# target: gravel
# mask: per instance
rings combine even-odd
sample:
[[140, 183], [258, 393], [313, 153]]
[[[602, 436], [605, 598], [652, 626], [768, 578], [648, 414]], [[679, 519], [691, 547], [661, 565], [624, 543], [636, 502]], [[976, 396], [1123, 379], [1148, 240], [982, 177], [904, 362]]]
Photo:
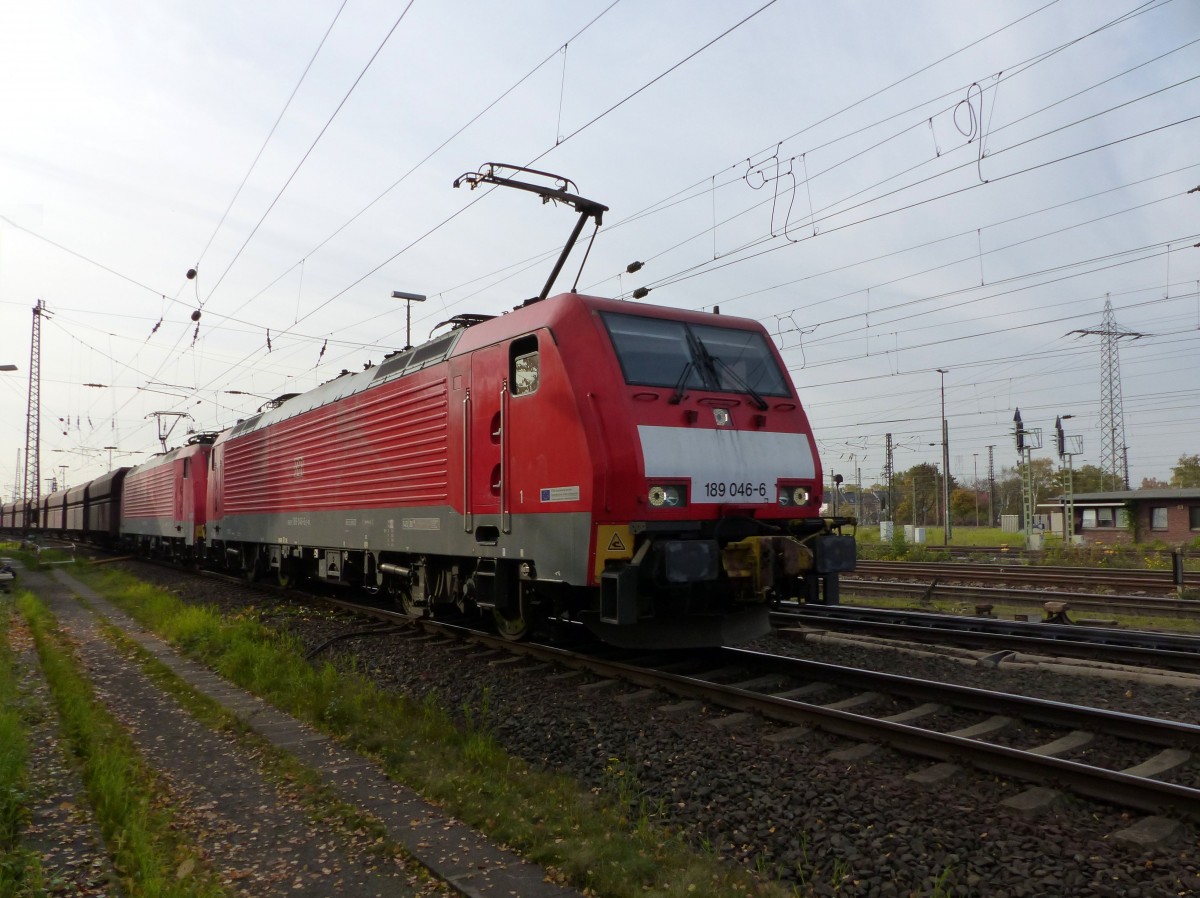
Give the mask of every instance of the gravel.
[[[904, 778], [931, 763], [882, 748], [860, 761], [839, 760], [829, 753], [854, 743], [816, 731], [777, 744], [764, 739], [779, 729], [760, 722], [726, 730], [711, 725], [725, 714], [718, 708], [669, 711], [669, 696], [621, 704], [618, 689], [585, 694], [578, 678], [556, 680], [515, 665], [494, 666], [432, 644], [391, 637], [343, 639], [323, 650], [322, 657], [356, 658], [356, 670], [420, 700], [432, 694], [448, 710], [472, 709], [477, 724], [486, 707], [487, 726], [509, 752], [532, 763], [575, 778], [582, 786], [628, 797], [633, 817], [644, 815], [686, 835], [696, 847], [745, 864], [799, 888], [798, 894], [853, 896], [1121, 896], [1127, 898], [1200, 894], [1200, 844], [1195, 827], [1185, 826], [1166, 844], [1138, 848], [1113, 836], [1141, 818], [1099, 803], [1066, 797], [1052, 812], [1031, 818], [1000, 805], [1026, 786], [970, 770], [930, 788]], [[952, 660], [841, 645], [819, 645], [768, 637], [748, 647], [834, 664], [878, 670], [1200, 724], [1198, 701], [1187, 688], [1034, 671], [971, 667]], [[282, 623], [307, 646], [316, 647], [334, 633], [354, 628], [348, 617], [322, 610], [299, 616], [270, 597], [139, 567], [137, 574], [167, 584], [185, 600], [237, 606], [253, 601], [266, 621]], [[1194, 765], [1178, 781], [1196, 782]]]

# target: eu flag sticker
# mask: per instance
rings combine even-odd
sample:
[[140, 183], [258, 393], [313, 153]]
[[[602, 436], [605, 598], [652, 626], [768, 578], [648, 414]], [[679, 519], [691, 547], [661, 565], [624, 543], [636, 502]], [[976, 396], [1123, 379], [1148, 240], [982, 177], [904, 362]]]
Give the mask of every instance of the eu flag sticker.
[[540, 502], [549, 502], [551, 495], [551, 490], [544, 488], [540, 490]]

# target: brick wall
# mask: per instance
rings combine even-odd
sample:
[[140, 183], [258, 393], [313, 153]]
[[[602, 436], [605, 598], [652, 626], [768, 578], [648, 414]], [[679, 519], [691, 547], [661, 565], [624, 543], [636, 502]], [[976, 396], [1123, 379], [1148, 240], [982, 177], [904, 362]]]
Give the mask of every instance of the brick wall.
[[[1189, 508], [1200, 506], [1200, 502], [1193, 500], [1161, 500], [1138, 504], [1138, 529], [1139, 537], [1143, 542], [1161, 541], [1173, 546], [1186, 543], [1200, 536], [1200, 530], [1191, 530]], [[1153, 529], [1152, 524], [1153, 510], [1165, 508], [1167, 520], [1165, 529]]]
[[[1171, 546], [1189, 543], [1200, 536], [1200, 530], [1193, 530], [1190, 526], [1190, 507], [1200, 507], [1200, 500], [1174, 500], [1149, 500], [1137, 503], [1136, 515], [1138, 540], [1143, 543], [1161, 542]], [[1082, 524], [1082, 511], [1076, 509], [1076, 532], [1083, 535], [1085, 543], [1107, 545], [1133, 543], [1133, 536], [1127, 527], [1102, 527], [1083, 529]], [[1152, 526], [1154, 509], [1166, 509], [1166, 529], [1157, 529]]]

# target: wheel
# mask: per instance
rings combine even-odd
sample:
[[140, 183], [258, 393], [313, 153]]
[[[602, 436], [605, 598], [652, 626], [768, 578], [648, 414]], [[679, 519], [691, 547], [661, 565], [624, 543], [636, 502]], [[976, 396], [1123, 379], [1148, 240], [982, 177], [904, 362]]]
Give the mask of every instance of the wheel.
[[422, 619], [428, 616], [426, 606], [418, 605], [413, 599], [411, 590], [406, 587], [401, 587], [398, 592], [397, 598], [399, 606], [402, 612], [410, 618], [418, 619]]
[[518, 608], [510, 611], [502, 611], [498, 608], [492, 608], [493, 620], [498, 634], [505, 640], [518, 641], [525, 639], [531, 631], [531, 625], [526, 613], [525, 600], [522, 596], [518, 601]]
[[243, 569], [243, 576], [247, 583], [253, 584], [258, 581], [264, 572], [263, 566], [261, 558], [256, 555], [250, 559], [249, 567]]
[[400, 611], [410, 618], [421, 619], [427, 617], [427, 608], [419, 605], [413, 600], [411, 591], [407, 584], [392, 576], [387, 576], [384, 581], [382, 588], [384, 592]]

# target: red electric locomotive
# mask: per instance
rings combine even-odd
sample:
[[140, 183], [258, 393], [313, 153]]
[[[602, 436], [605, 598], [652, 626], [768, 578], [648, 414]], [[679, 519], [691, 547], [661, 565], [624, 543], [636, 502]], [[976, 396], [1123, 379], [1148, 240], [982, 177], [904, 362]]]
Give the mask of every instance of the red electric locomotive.
[[780, 357], [763, 327], [754, 321], [570, 294], [546, 297], [587, 217], [599, 222], [605, 207], [566, 191], [502, 178], [496, 164], [456, 181], [517, 187], [577, 208], [580, 219], [541, 296], [500, 317], [458, 316], [449, 332], [360, 373], [347, 373], [306, 394], [288, 397], [220, 435], [212, 449], [207, 517], [210, 558], [255, 576], [305, 577], [385, 591], [413, 615], [433, 614], [442, 606], [489, 611], [503, 635], [521, 639], [538, 621], [581, 622], [608, 642], [628, 646], [708, 645], [747, 640], [767, 632], [767, 604], [778, 598], [837, 601], [837, 573], [854, 568], [854, 538], [833, 532], [851, 519], [821, 518], [822, 474], [809, 424]]
[[579, 621], [616, 645], [712, 644], [742, 640], [766, 633], [768, 601], [792, 596], [836, 598], [836, 573], [853, 565], [851, 538], [833, 535], [820, 515], [821, 472], [807, 418], [769, 337], [755, 321], [566, 294], [460, 329], [361, 373], [348, 374], [241, 423], [219, 437], [213, 448], [207, 531], [212, 552], [248, 572], [378, 587], [395, 595], [410, 614], [430, 613], [440, 604], [491, 609], [503, 634], [520, 638], [538, 618]]
[[[142, 552], [188, 559], [201, 556], [253, 578], [270, 574], [283, 583], [306, 578], [388, 593], [412, 616], [480, 609], [492, 615], [501, 634], [516, 640], [546, 621], [581, 623], [613, 645], [666, 647], [739, 642], [767, 633], [769, 604], [783, 598], [836, 602], [838, 573], [854, 569], [854, 539], [839, 533], [853, 519], [821, 517], [822, 473], [809, 423], [777, 349], [757, 321], [565, 293], [549, 298], [549, 290], [588, 217], [600, 222], [604, 207], [569, 192], [512, 180], [490, 165], [455, 182], [516, 187], [577, 208], [580, 219], [541, 295], [502, 317], [459, 315], [448, 332], [359, 373], [347, 373], [305, 394], [285, 396], [217, 436], [197, 435], [188, 445], [92, 482], [83, 496], [84, 531], [108, 533], [118, 519], [122, 544]], [[55, 526], [77, 530], [81, 496], [73, 489], [43, 511]], [[5, 507], [3, 524], [19, 528], [28, 511]]]
[[566, 294], [448, 334], [364, 372], [343, 376], [233, 427], [214, 444], [208, 514], [211, 551], [252, 574], [299, 576], [386, 589], [412, 613], [430, 613], [440, 604], [491, 610], [503, 634], [520, 637], [538, 617], [581, 622], [618, 645], [705, 645], [749, 639], [766, 632], [768, 600], [792, 597], [835, 599], [836, 573], [853, 565], [852, 538], [834, 535], [821, 515], [821, 471], [805, 414], [770, 339], [758, 322]]
[[97, 502], [95, 529], [103, 533], [114, 509], [119, 513], [119, 529], [121, 542], [126, 548], [143, 554], [186, 560], [203, 557], [209, 457], [214, 434], [195, 434], [185, 446], [155, 456], [146, 462], [124, 472], [123, 481], [114, 481], [111, 474], [92, 482], [98, 499], [107, 487], [120, 486], [119, 496], [109, 498], [107, 503]]

